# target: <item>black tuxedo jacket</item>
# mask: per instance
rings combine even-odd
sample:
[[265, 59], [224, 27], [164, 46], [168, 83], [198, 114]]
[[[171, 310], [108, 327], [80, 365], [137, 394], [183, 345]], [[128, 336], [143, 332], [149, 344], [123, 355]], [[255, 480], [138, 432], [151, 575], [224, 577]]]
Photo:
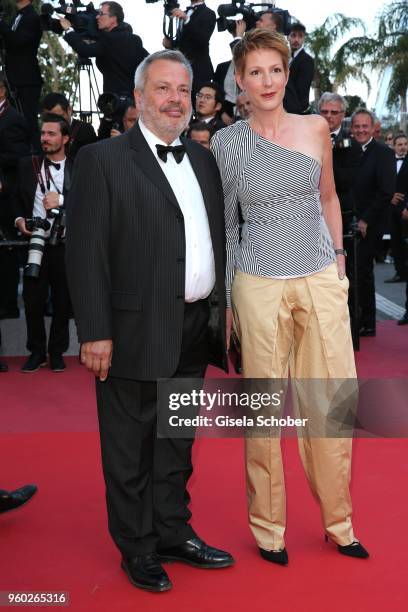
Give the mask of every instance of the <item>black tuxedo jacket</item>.
[[30, 140], [30, 136], [28, 126], [24, 117], [10, 105], [7, 102], [7, 107], [4, 113], [0, 117], [0, 169], [1, 179], [3, 186], [2, 196], [14, 189], [17, 179], [18, 162], [20, 158], [29, 154], [30, 148], [29, 144]]
[[86, 145], [95, 143], [98, 140], [93, 126], [89, 123], [77, 119], [73, 119], [70, 128], [70, 142], [68, 150], [68, 155], [71, 160], [74, 160], [81, 147]]
[[[6, 56], [6, 71], [11, 87], [17, 87], [35, 85], [41, 85], [42, 79], [37, 59], [37, 55], [42, 33], [39, 16], [31, 4], [17, 13], [17, 15], [9, 25], [5, 22], [0, 20], [0, 36], [2, 36], [5, 42]], [[11, 27], [19, 14], [22, 16], [15, 32]]]
[[[184, 320], [185, 264], [185, 233], [183, 215], [171, 187], [137, 125], [121, 136], [85, 147], [77, 155], [68, 205], [67, 245], [67, 273], [80, 342], [113, 339], [113, 356], [110, 375], [138, 380], [152, 380], [173, 375], [178, 365]], [[213, 157], [205, 148], [190, 140], [183, 139], [188, 156], [201, 187], [207, 212], [214, 253], [218, 302], [215, 313], [218, 323], [214, 325], [211, 345], [213, 353], [212, 359], [225, 366], [225, 240], [223, 191], [217, 166]]]
[[384, 214], [387, 209], [395, 191], [396, 183], [396, 166], [394, 158], [394, 153], [390, 148], [383, 144], [378, 142], [373, 139], [368, 146], [365, 152], [361, 152], [359, 164], [355, 177], [353, 187], [353, 192], [355, 199], [358, 217], [367, 223], [369, 227], [381, 229], [381, 224], [384, 219]]
[[199, 5], [192, 14], [188, 23], [183, 26], [177, 38], [176, 45], [179, 50], [188, 58], [192, 66], [195, 80], [197, 87], [202, 83], [213, 79], [214, 72], [209, 53], [209, 42], [215, 27], [216, 21], [216, 13], [204, 5]]
[[[37, 187], [37, 176], [33, 166], [32, 157], [30, 156], [20, 160], [19, 166], [18, 191], [14, 209], [15, 213], [14, 218], [21, 217], [28, 218], [32, 218], [35, 195]], [[66, 198], [68, 194], [70, 186], [72, 173], [72, 164], [67, 157], [64, 173], [64, 187], [63, 191], [64, 199], [64, 204], [66, 207], [67, 203]], [[39, 155], [38, 161], [41, 168], [44, 157]]]
[[[403, 210], [407, 207], [408, 201], [408, 154], [405, 158], [397, 175], [396, 182], [396, 192], [401, 193], [405, 195], [404, 201], [394, 207], [400, 216]], [[396, 167], [396, 161], [395, 164]]]
[[[335, 139], [333, 150], [333, 168], [336, 191], [340, 201], [341, 207], [343, 213], [350, 213], [355, 211], [355, 205], [353, 191], [353, 186], [356, 173], [360, 163], [361, 153], [361, 148], [352, 141], [349, 135], [345, 133], [341, 128]], [[346, 147], [340, 146], [346, 137], [349, 142], [350, 146]]]
[[224, 82], [229, 68], [231, 63], [232, 63], [232, 60], [224, 62], [223, 62], [217, 65], [214, 75], [214, 81], [217, 82], [224, 90]]
[[139, 36], [130, 33], [121, 25], [108, 32], [100, 32], [97, 41], [87, 44], [79, 33], [71, 32], [63, 37], [67, 42], [81, 57], [95, 57], [97, 66], [103, 76], [103, 92], [110, 92], [125, 95], [132, 97], [134, 86], [134, 78], [136, 69], [143, 59], [148, 55]]
[[300, 114], [305, 113], [309, 106], [309, 98], [310, 88], [314, 75], [314, 60], [303, 48], [290, 64], [288, 82], [286, 88], [283, 104], [286, 111], [290, 113]]

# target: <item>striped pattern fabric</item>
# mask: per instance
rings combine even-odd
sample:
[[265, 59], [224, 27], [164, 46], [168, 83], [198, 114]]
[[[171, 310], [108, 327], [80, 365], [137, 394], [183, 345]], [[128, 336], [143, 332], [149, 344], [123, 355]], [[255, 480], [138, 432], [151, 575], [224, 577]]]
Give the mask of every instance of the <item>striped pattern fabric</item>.
[[[230, 292], [235, 268], [250, 274], [276, 278], [289, 278], [305, 276], [319, 272], [336, 260], [332, 240], [322, 214], [319, 187], [321, 167], [319, 162], [305, 154], [286, 148], [267, 140], [254, 131], [245, 120], [218, 131], [212, 139], [211, 147], [217, 161], [223, 182], [225, 205], [227, 252], [226, 281], [228, 305], [230, 305]], [[238, 207], [240, 207], [244, 222], [239, 237], [239, 220]]]

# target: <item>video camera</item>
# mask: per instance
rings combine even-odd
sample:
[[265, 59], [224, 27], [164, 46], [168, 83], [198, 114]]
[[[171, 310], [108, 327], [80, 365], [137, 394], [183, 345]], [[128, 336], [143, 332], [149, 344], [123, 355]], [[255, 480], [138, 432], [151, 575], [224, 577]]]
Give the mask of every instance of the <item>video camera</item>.
[[71, 22], [73, 29], [79, 33], [88, 36], [93, 39], [98, 38], [98, 29], [96, 19], [98, 13], [94, 6], [93, 2], [89, 2], [87, 5], [82, 4], [81, 0], [73, 0], [70, 2], [63, 0], [58, 0], [58, 3], [55, 7], [51, 2], [42, 4], [40, 18], [43, 31], [52, 31], [58, 34], [62, 34], [62, 29], [58, 19], [51, 17], [55, 13], [62, 15]]
[[[288, 35], [290, 31], [291, 23], [291, 16], [288, 11], [275, 7], [275, 3], [246, 3], [245, 0], [231, 0], [231, 4], [223, 4], [219, 5], [218, 10], [217, 28], [219, 32], [228, 30], [232, 35], [235, 31], [236, 21], [228, 18], [242, 14], [242, 17], [246, 24], [246, 30], [248, 31], [256, 27], [256, 23], [259, 17], [259, 12], [266, 11], [271, 11], [282, 19], [282, 26], [281, 33]], [[258, 13], [253, 9], [259, 8]]]
[[[173, 10], [179, 8], [179, 3], [175, 0], [164, 0], [164, 8], [165, 16], [170, 17]], [[148, 3], [155, 3], [159, 1], [160, 0], [145, 0], [147, 4]]]
[[104, 119], [112, 123], [112, 128], [116, 129], [120, 129], [122, 125], [124, 115], [128, 107], [133, 103], [132, 99], [125, 95], [119, 95], [108, 92], [100, 95], [97, 102], [97, 106], [104, 116]]

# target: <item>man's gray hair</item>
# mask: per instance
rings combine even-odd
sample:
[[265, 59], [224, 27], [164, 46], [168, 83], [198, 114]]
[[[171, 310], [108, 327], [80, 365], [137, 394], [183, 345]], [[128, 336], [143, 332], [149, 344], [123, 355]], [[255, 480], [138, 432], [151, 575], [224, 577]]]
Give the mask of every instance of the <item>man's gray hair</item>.
[[343, 111], [346, 111], [347, 105], [346, 100], [340, 95], [336, 93], [328, 92], [324, 92], [321, 96], [318, 102], [318, 111], [320, 112], [321, 107], [323, 103], [340, 103], [341, 106]]
[[156, 61], [161, 60], [166, 60], [181, 64], [187, 69], [190, 80], [190, 86], [192, 85], [193, 77], [192, 67], [187, 59], [180, 51], [174, 50], [163, 50], [154, 53], [146, 57], [138, 66], [135, 75], [135, 88], [139, 90], [143, 91], [145, 85], [148, 68]]
[[351, 117], [351, 122], [352, 124], [354, 120], [357, 115], [362, 114], [368, 115], [370, 117], [372, 125], [376, 122], [376, 118], [373, 112], [363, 107], [361, 107], [356, 109], [353, 113]]

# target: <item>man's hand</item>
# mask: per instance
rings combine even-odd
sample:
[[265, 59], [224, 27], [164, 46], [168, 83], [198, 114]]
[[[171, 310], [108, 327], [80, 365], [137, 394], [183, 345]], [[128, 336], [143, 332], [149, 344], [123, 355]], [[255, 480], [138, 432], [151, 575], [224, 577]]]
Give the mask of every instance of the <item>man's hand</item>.
[[113, 138], [111, 137], [116, 137], [121, 135], [121, 132], [119, 130], [112, 128], [110, 132], [110, 137]]
[[25, 219], [23, 218], [19, 218], [16, 222], [16, 226], [19, 232], [24, 235], [27, 236], [31, 236], [32, 234], [32, 232], [28, 231], [26, 225]]
[[45, 209], [48, 210], [54, 209], [59, 207], [59, 194], [55, 192], [50, 192], [44, 196], [43, 200], [43, 204]]
[[59, 19], [60, 24], [63, 30], [65, 31], [72, 27], [72, 26], [71, 22], [67, 19], [63, 17]]
[[172, 42], [169, 38], [165, 36], [163, 39], [162, 44], [165, 49], [172, 49]]
[[394, 194], [392, 199], [390, 204], [397, 205], [403, 201], [404, 199], [404, 194], [398, 192]]
[[246, 22], [243, 20], [237, 20], [236, 23], [236, 37], [242, 38], [244, 34], [246, 31]]
[[403, 219], [401, 220], [408, 221], [408, 210], [406, 207], [402, 212], [401, 218]]
[[187, 14], [180, 9], [174, 9], [171, 14], [171, 16], [176, 18], [181, 19], [184, 21], [187, 20]]
[[80, 358], [83, 365], [103, 382], [107, 379], [109, 369], [111, 365], [113, 342], [109, 338], [108, 340], [104, 340], [92, 342], [86, 342], [81, 345], [81, 349]]
[[232, 319], [233, 321], [232, 312], [232, 308], [226, 308], [226, 347], [228, 351], [230, 347], [230, 342], [232, 326]]
[[368, 226], [366, 222], [360, 219], [358, 222], [357, 227], [358, 225], [358, 229], [364, 239], [366, 236], [367, 230], [367, 226]]

